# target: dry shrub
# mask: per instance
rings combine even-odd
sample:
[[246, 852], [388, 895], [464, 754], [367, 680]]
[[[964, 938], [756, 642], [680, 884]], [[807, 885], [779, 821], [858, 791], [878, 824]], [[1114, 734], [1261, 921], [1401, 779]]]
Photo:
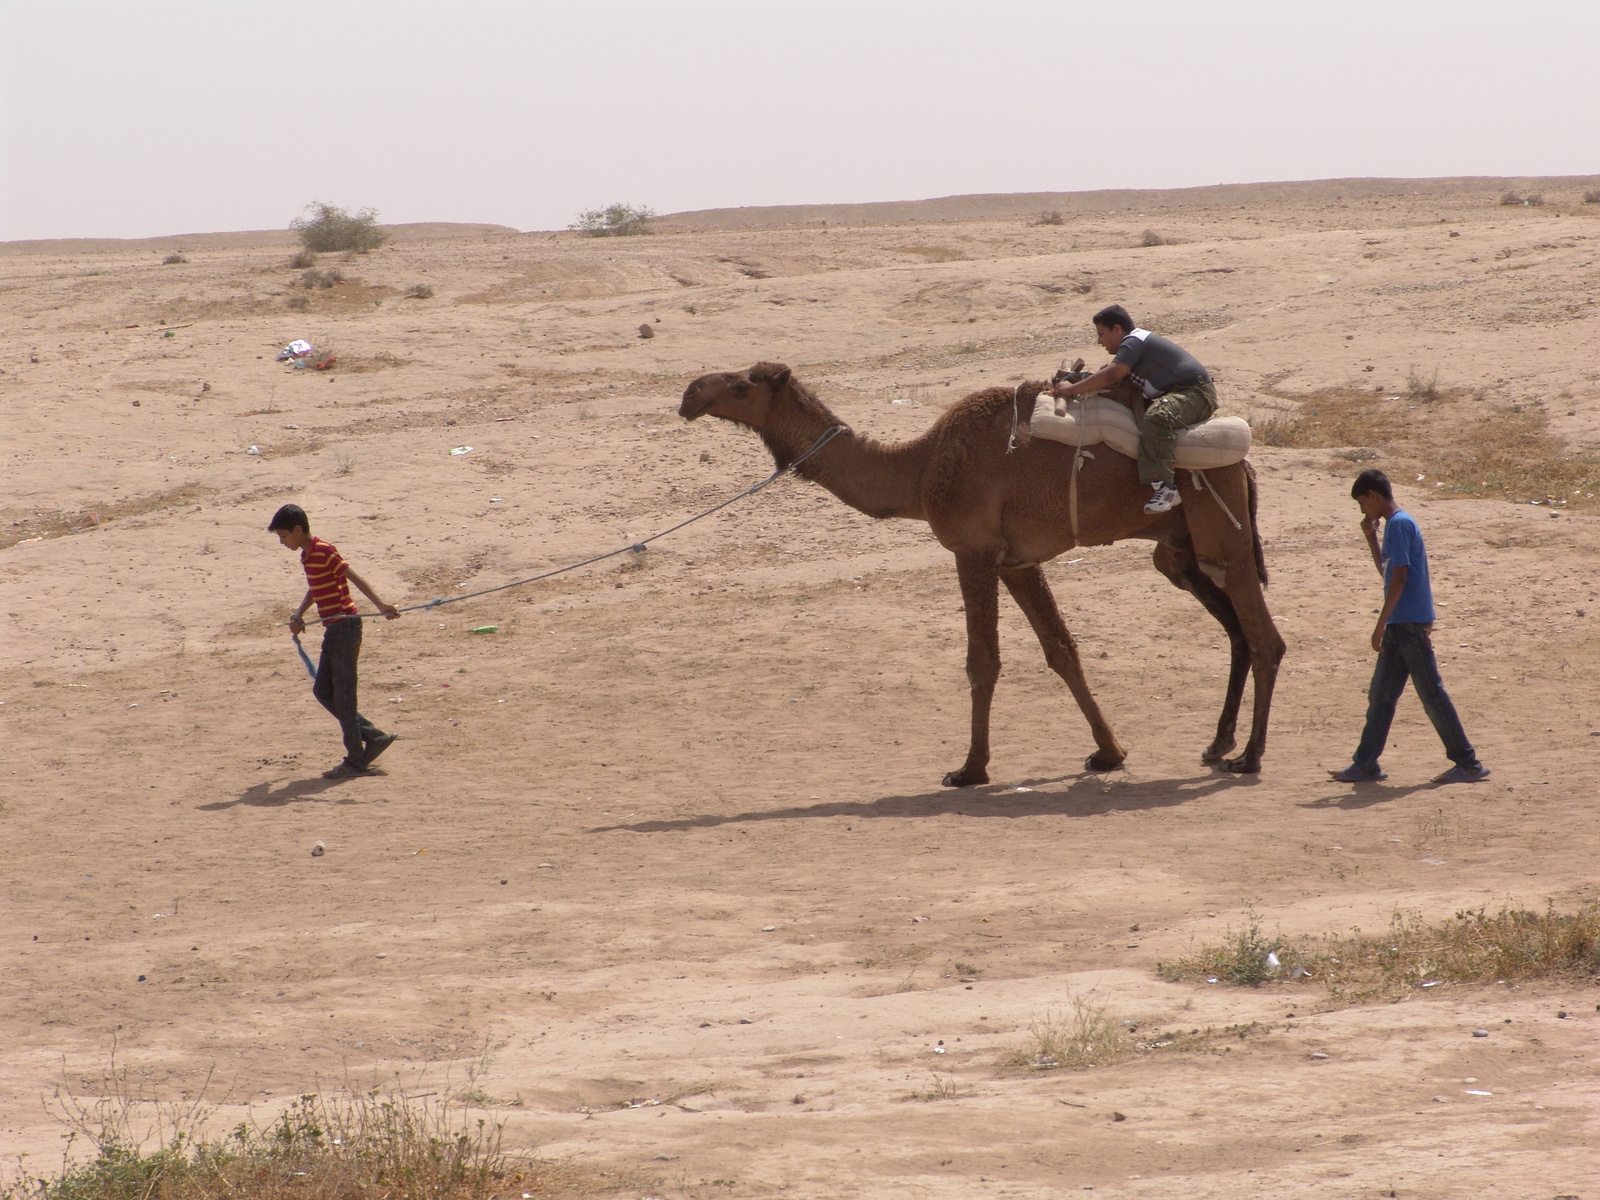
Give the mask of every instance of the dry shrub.
[[1351, 387], [1322, 389], [1296, 398], [1297, 409], [1254, 423], [1254, 437], [1265, 445], [1298, 448], [1367, 448], [1361, 459], [1381, 457], [1393, 460], [1388, 473], [1399, 480], [1404, 469], [1425, 476], [1425, 482], [1441, 498], [1486, 497], [1569, 506], [1591, 504], [1600, 488], [1600, 456], [1592, 451], [1573, 451], [1549, 429], [1549, 417], [1535, 405], [1493, 404], [1464, 390], [1440, 386], [1437, 373], [1427, 378], [1412, 370], [1406, 390], [1395, 397]]
[[1585, 190], [1582, 196], [1582, 202], [1585, 204], [1600, 204], [1600, 189]]
[[1523, 204], [1524, 200], [1522, 196], [1514, 191], [1507, 191], [1501, 197], [1499, 203], [1503, 206], [1519, 206]]
[[1525, 206], [1541, 207], [1545, 204], [1545, 200], [1542, 194], [1534, 193], [1525, 198], [1524, 202]]
[[647, 206], [638, 206], [625, 203], [615, 203], [601, 209], [583, 211], [568, 228], [592, 237], [641, 235], [649, 232], [647, 222], [657, 214]]
[[345, 251], [364, 253], [378, 249], [389, 237], [378, 225], [376, 211], [370, 207], [354, 213], [319, 201], [307, 206], [307, 215], [291, 220], [290, 229], [296, 233], [305, 250], [316, 253]]
[[1600, 903], [1571, 914], [1505, 909], [1491, 916], [1483, 909], [1458, 911], [1451, 920], [1426, 924], [1419, 914], [1395, 914], [1387, 933], [1379, 938], [1356, 933], [1320, 938], [1266, 939], [1253, 921], [1243, 933], [1229, 933], [1220, 945], [1202, 947], [1184, 958], [1157, 964], [1158, 975], [1169, 981], [1200, 980], [1256, 987], [1266, 983], [1324, 986], [1335, 1003], [1354, 1003], [1403, 994], [1427, 985], [1492, 983], [1534, 979], [1587, 979], [1600, 973]]
[[1038, 214], [1033, 224], [1043, 226], [1060, 226], [1066, 223], [1064, 216], [1060, 211], [1048, 210]]
[[1069, 1011], [1052, 1009], [1030, 1021], [1028, 1040], [1005, 1058], [1005, 1065], [1030, 1069], [1079, 1068], [1107, 1065], [1125, 1060], [1135, 1054], [1135, 1048], [1121, 1024], [1101, 1005], [1093, 1003], [1089, 997], [1074, 995], [1069, 997]]
[[1141, 235], [1140, 245], [1144, 247], [1154, 247], [1168, 244], [1166, 240], [1157, 230], [1146, 228]]
[[174, 253], [166, 255], [162, 260], [162, 265], [171, 265], [184, 264], [188, 262], [187, 258], [178, 253]]
[[404, 292], [404, 298], [409, 299], [421, 300], [434, 298], [435, 293], [431, 286], [424, 284], [414, 284]]
[[300, 285], [308, 290], [313, 288], [330, 289], [338, 283], [345, 281], [346, 277], [338, 268], [330, 268], [323, 270], [313, 268], [305, 271], [300, 278]]
[[309, 298], [302, 296], [290, 296], [287, 301], [287, 307], [292, 311], [302, 312], [309, 309]]
[[317, 259], [316, 253], [308, 249], [301, 248], [289, 261], [289, 265], [292, 269], [303, 270], [315, 266]]
[[[47, 1178], [25, 1172], [0, 1190], [0, 1200], [296, 1200], [487, 1200], [489, 1196], [519, 1193], [540, 1196], [582, 1188], [586, 1181], [571, 1167], [502, 1149], [502, 1126], [444, 1099], [410, 1095], [402, 1088], [302, 1096], [266, 1129], [242, 1122], [220, 1141], [209, 1138], [204, 1127], [215, 1112], [198, 1099], [172, 1105], [151, 1101], [114, 1062], [102, 1080], [106, 1094], [88, 1102], [58, 1088], [55, 1099], [59, 1117], [68, 1128], [68, 1149], [59, 1172]], [[93, 1157], [73, 1159], [73, 1142], [85, 1142]]]

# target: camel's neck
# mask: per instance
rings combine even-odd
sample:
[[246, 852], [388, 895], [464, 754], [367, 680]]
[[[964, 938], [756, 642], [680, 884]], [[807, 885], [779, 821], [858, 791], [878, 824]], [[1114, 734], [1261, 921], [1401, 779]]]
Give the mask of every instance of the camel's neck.
[[[861, 437], [847, 427], [798, 467], [798, 473], [826, 488], [843, 502], [875, 518], [900, 517], [927, 520], [921, 497], [922, 476], [927, 456], [921, 440], [886, 446]], [[780, 464], [787, 464], [805, 453], [831, 426], [843, 424], [819, 401], [807, 394], [796, 394], [792, 404], [779, 404], [761, 436]]]

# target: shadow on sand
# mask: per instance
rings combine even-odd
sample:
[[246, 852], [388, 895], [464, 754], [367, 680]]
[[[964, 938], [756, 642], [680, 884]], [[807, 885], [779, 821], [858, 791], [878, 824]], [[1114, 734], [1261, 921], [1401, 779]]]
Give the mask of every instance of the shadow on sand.
[[[248, 789], [235, 799], [199, 805], [197, 810], [209, 812], [224, 811], [240, 805], [259, 807], [280, 807], [299, 800], [316, 799], [323, 793], [350, 783], [360, 783], [353, 779], [324, 779], [320, 777], [288, 781], [276, 789], [271, 781], [263, 782]], [[333, 802], [353, 805], [361, 802], [356, 796], [350, 795], [318, 802]]]
[[1431, 782], [1409, 786], [1386, 787], [1379, 783], [1363, 783], [1352, 785], [1329, 785], [1346, 787], [1350, 789], [1342, 794], [1300, 803], [1299, 807], [1310, 809], [1321, 809], [1336, 808], [1346, 810], [1359, 810], [1402, 799], [1420, 792], [1435, 791], [1447, 785]]
[[1173, 807], [1229, 788], [1254, 786], [1259, 778], [1218, 773], [1208, 777], [1124, 781], [1123, 776], [1087, 773], [1050, 779], [1027, 779], [1021, 786], [1036, 788], [1067, 782], [1066, 790], [1018, 792], [1013, 784], [956, 789], [946, 788], [915, 795], [882, 797], [871, 801], [839, 801], [730, 814], [704, 814], [699, 816], [594, 827], [584, 832], [671, 832], [733, 824], [842, 817], [857, 818], [922, 818], [948, 815], [1011, 819], [1043, 815], [1081, 817]]

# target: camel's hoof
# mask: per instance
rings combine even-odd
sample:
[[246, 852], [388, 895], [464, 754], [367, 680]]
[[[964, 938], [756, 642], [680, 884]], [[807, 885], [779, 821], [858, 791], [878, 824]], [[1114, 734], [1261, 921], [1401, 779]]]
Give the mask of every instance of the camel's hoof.
[[1099, 773], [1109, 772], [1120, 768], [1125, 760], [1126, 755], [1110, 754], [1103, 751], [1098, 751], [1085, 759], [1084, 770]]
[[942, 784], [947, 787], [966, 787], [986, 784], [990, 781], [986, 771], [963, 768], [962, 770], [949, 772], [942, 778]]
[[1261, 767], [1259, 756], [1242, 755], [1237, 758], [1223, 761], [1220, 765], [1223, 770], [1236, 774], [1259, 774]]
[[1203, 765], [1210, 766], [1217, 766], [1223, 764], [1226, 756], [1236, 745], [1232, 740], [1224, 744], [1213, 743], [1202, 755], [1201, 760]]

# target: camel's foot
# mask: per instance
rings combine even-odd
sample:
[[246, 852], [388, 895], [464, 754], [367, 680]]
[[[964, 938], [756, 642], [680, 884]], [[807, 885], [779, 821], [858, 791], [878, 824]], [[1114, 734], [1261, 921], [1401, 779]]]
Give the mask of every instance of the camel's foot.
[[1234, 749], [1236, 743], [1234, 738], [1229, 737], [1225, 739], [1218, 737], [1202, 754], [1202, 764], [1208, 766], [1217, 766], [1222, 764], [1227, 754]]
[[968, 765], [959, 770], [947, 773], [942, 780], [943, 785], [949, 787], [966, 787], [987, 784], [990, 780], [985, 768]]
[[1107, 751], [1102, 749], [1089, 756], [1084, 763], [1084, 769], [1091, 772], [1102, 773], [1112, 771], [1121, 767], [1126, 757], [1126, 753], [1119, 751]]
[[1261, 757], [1259, 753], [1250, 751], [1247, 746], [1246, 752], [1235, 758], [1222, 761], [1220, 765], [1223, 770], [1236, 774], [1259, 774], [1261, 767]]

